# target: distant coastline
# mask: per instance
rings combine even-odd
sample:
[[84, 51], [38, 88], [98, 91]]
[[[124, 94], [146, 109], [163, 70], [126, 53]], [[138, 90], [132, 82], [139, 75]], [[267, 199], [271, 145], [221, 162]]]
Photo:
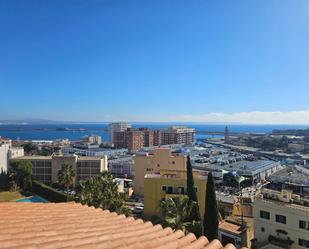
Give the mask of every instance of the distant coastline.
[[[16, 140], [16, 139], [25, 140], [45, 140], [68, 139], [74, 141], [80, 140], [84, 136], [94, 134], [102, 136], [103, 140], [106, 141], [109, 139], [107, 129], [107, 123], [90, 124], [88, 123], [82, 124], [71, 123], [57, 124], [30, 124], [26, 125], [22, 124], [4, 124], [0, 126], [0, 136]], [[137, 128], [142, 127], [147, 127], [150, 129], [158, 129], [177, 124], [189, 126], [196, 129], [196, 138], [221, 137], [223, 136], [204, 134], [204, 131], [213, 132], [223, 132], [226, 125], [224, 124], [213, 124], [167, 123], [149, 123], [143, 122], [141, 123], [132, 123], [132, 126]], [[230, 124], [228, 126], [230, 132], [241, 133], [263, 133], [270, 134], [274, 130], [304, 129], [308, 129], [309, 126], [301, 125], [254, 125]]]

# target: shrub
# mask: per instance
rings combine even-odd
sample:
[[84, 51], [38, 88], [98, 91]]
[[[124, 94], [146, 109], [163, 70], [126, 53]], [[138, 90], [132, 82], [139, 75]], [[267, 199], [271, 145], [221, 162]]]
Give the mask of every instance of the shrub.
[[32, 192], [46, 199], [51, 202], [66, 202], [67, 200], [67, 195], [56, 190], [49, 186], [45, 185], [45, 184], [38, 181], [34, 180], [32, 186]]

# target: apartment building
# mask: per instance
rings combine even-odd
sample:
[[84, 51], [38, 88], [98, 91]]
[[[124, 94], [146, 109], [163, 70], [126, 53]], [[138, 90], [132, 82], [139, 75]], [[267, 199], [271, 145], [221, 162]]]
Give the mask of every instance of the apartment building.
[[144, 147], [152, 147], [153, 145], [154, 136], [153, 131], [149, 130], [146, 128], [141, 128], [137, 129], [131, 128], [127, 128], [127, 130], [125, 131], [118, 132], [114, 132], [113, 136], [114, 142], [113, 140], [114, 146], [114, 147], [119, 148], [126, 148], [131, 152], [135, 152], [139, 150]]
[[110, 132], [111, 142], [115, 148], [128, 148], [132, 152], [138, 151], [143, 147], [150, 147], [163, 145], [178, 144], [192, 145], [194, 142], [195, 129], [190, 128], [183, 126], [172, 126], [165, 129], [150, 130], [147, 128], [139, 128], [137, 129], [128, 127], [124, 125], [119, 127], [111, 124], [109, 130]]
[[125, 122], [117, 122], [115, 123], [110, 123], [108, 126], [108, 131], [110, 139], [110, 145], [113, 146], [114, 146], [114, 133], [117, 132], [121, 132], [125, 131], [129, 128], [131, 128], [131, 125], [129, 123]]
[[87, 143], [91, 144], [95, 144], [98, 145], [102, 144], [102, 137], [97, 135], [91, 135], [83, 137], [82, 142], [87, 144]]
[[162, 134], [161, 130], [157, 129], [158, 130], [154, 130], [153, 133], [153, 145], [156, 146], [162, 145]]
[[107, 171], [107, 157], [105, 156], [100, 158], [96, 157], [80, 157], [76, 155], [54, 155], [50, 156], [27, 156], [21, 157], [17, 159], [13, 159], [12, 161], [23, 160], [30, 161], [32, 164], [32, 172], [34, 179], [35, 179], [48, 184], [54, 183], [58, 181], [58, 172], [61, 168], [63, 164], [68, 164], [72, 166], [76, 173], [76, 182], [91, 177], [100, 173], [100, 172]]
[[254, 225], [256, 244], [257, 248], [279, 248], [300, 249], [309, 248], [309, 198], [302, 198], [298, 195], [293, 194], [291, 191], [283, 190], [280, 192], [272, 190], [263, 189], [260, 198], [254, 201]]
[[195, 129], [186, 127], [184, 126], [171, 126], [166, 129], [162, 129], [161, 132], [161, 143], [162, 145], [171, 144], [180, 144], [191, 145], [194, 143]]
[[133, 162], [132, 157], [119, 157], [121, 158], [112, 159], [108, 160], [108, 171], [112, 173], [114, 176], [119, 177], [123, 177], [132, 178], [134, 173], [133, 170]]
[[144, 131], [144, 146], [146, 147], [150, 147], [154, 146], [154, 131], [153, 131], [146, 129]]
[[147, 173], [157, 173], [163, 170], [173, 170], [186, 171], [186, 163], [187, 157], [184, 155], [172, 155], [170, 148], [157, 148], [151, 153], [136, 154], [133, 158], [134, 163], [133, 167], [135, 176], [134, 177], [134, 193], [137, 195], [144, 196], [144, 178]]
[[[161, 200], [163, 199], [176, 197], [187, 196], [187, 186], [186, 171], [170, 170], [163, 170], [159, 172], [150, 172], [145, 175], [144, 180], [144, 216], [148, 218], [154, 215], [159, 216], [160, 214], [160, 210], [159, 205]], [[199, 206], [199, 210], [202, 218], [204, 216], [205, 204], [205, 197], [207, 177], [199, 175], [197, 172], [193, 172], [194, 182], [197, 194]]]
[[130, 152], [134, 152], [137, 151], [143, 147], [145, 147], [145, 129], [143, 128], [138, 129], [128, 128], [126, 134], [126, 141], [127, 147]]

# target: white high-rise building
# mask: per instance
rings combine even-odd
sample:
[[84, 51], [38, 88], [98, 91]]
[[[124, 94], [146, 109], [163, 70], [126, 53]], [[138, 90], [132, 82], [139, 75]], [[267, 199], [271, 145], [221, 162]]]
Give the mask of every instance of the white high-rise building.
[[126, 128], [131, 128], [131, 124], [130, 124], [126, 122], [118, 122], [114, 123], [110, 123], [108, 127], [108, 129], [110, 140], [110, 145], [112, 145], [113, 147], [114, 141], [114, 132], [120, 132], [125, 131], [128, 129]]
[[5, 171], [6, 172], [8, 168], [8, 154], [10, 146], [9, 142], [6, 140], [1, 140], [0, 138], [0, 172], [3, 171]]
[[0, 172], [3, 171], [7, 172], [7, 171], [9, 167], [9, 161], [10, 159], [19, 157], [24, 156], [24, 149], [20, 147], [12, 147], [12, 141], [8, 139], [2, 139], [0, 136]]

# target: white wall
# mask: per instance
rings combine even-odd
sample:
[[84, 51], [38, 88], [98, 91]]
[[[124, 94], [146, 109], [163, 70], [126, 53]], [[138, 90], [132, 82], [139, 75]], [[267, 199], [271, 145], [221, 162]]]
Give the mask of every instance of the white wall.
[[[277, 236], [276, 230], [280, 229], [284, 230], [288, 233], [287, 237], [294, 241], [291, 249], [303, 249], [305, 248], [298, 245], [298, 238], [309, 240], [309, 230], [299, 229], [299, 220], [303, 220], [309, 222], [309, 208], [305, 207], [297, 209], [290, 205], [279, 202], [277, 204], [274, 202], [266, 200], [255, 200], [254, 205], [254, 227], [255, 237], [258, 241], [258, 244], [268, 240], [269, 235]], [[286, 216], [286, 224], [276, 222], [276, 214], [282, 215]], [[270, 220], [260, 218], [260, 210], [266, 211], [270, 213]], [[264, 232], [260, 231], [263, 227]]]
[[9, 144], [0, 144], [0, 171], [7, 171], [8, 169], [8, 158]]

